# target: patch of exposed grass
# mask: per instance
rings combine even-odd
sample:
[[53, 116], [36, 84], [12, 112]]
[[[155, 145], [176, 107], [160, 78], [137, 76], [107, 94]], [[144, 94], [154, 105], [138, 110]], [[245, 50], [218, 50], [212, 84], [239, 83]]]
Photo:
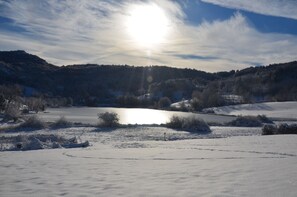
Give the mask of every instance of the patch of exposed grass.
[[43, 129], [47, 127], [47, 125], [43, 120], [39, 118], [35, 115], [34, 115], [27, 117], [23, 123], [19, 125], [18, 129], [19, 128], [23, 128], [36, 129]]
[[73, 123], [69, 121], [64, 117], [66, 116], [61, 116], [59, 119], [54, 122], [51, 126], [55, 128], [65, 128], [73, 126]]

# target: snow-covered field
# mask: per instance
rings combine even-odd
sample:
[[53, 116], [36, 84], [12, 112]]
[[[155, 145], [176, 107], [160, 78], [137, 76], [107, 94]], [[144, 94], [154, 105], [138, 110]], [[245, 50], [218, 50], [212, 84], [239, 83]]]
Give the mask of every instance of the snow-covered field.
[[[297, 190], [297, 135], [260, 136], [261, 128], [211, 127], [213, 133], [209, 135], [196, 135], [185, 132], [159, 127], [139, 127], [123, 128], [107, 131], [92, 127], [77, 127], [65, 129], [33, 131], [42, 134], [57, 133], [63, 136], [71, 137], [75, 136], [82, 141], [88, 140], [92, 145], [87, 148], [63, 149], [51, 149], [20, 152], [16, 151], [0, 152], [0, 196], [296, 196]], [[1, 136], [13, 136], [21, 133], [2, 133]], [[166, 132], [166, 141], [164, 141], [164, 132]], [[24, 131], [25, 135], [31, 134]]]
[[[285, 135], [261, 136], [261, 128], [227, 127], [211, 126], [212, 134], [193, 134], [161, 127], [135, 126], [113, 129], [102, 129], [94, 127], [76, 127], [60, 129], [46, 129], [35, 131], [4, 132], [3, 129], [12, 125], [3, 123], [0, 135], [0, 145], [2, 150], [11, 143], [1, 143], [6, 138], [16, 139], [18, 135], [30, 136], [34, 135], [59, 136], [63, 139], [77, 139], [79, 143], [88, 141], [91, 146], [84, 148], [56, 148], [46, 145], [47, 149], [27, 151], [0, 151], [0, 196], [162, 196], [289, 196], [295, 197], [297, 193], [297, 135]], [[297, 117], [297, 102], [285, 102], [283, 103], [267, 103], [248, 105], [229, 106], [214, 109], [217, 114], [238, 115], [253, 115], [262, 114], [278, 119], [293, 119]], [[63, 115], [69, 120], [74, 122], [95, 123], [97, 119], [98, 108], [71, 108], [67, 109], [51, 109], [46, 113], [38, 114], [47, 121], [53, 121]], [[175, 112], [163, 112], [158, 115], [159, 110], [130, 109], [132, 110], [119, 109], [118, 113], [124, 124], [135, 123], [141, 124], [141, 120], [159, 121], [164, 122]], [[224, 122], [231, 121], [235, 117], [203, 114], [197, 114], [210, 122]], [[56, 143], [47, 140], [47, 145]], [[182, 115], [187, 115], [177, 111]], [[132, 120], [137, 122], [128, 122]]]
[[269, 102], [263, 103], [249, 104], [245, 104], [229, 106], [217, 107], [211, 109], [217, 114], [230, 115], [265, 115], [268, 117], [278, 119], [288, 119], [297, 120], [297, 102], [292, 101], [294, 102]]

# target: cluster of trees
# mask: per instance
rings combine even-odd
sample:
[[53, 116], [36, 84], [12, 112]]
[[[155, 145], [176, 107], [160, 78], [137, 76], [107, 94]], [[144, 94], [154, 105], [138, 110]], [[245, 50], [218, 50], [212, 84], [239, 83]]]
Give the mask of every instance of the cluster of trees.
[[71, 98], [45, 98], [41, 95], [33, 96], [29, 97], [25, 96], [23, 87], [19, 85], [0, 85], [0, 113], [4, 115], [3, 118], [5, 120], [12, 120], [16, 121], [21, 115], [26, 113], [33, 112], [37, 113], [40, 111], [44, 111], [48, 107], [53, 107], [70, 106], [74, 103]]
[[140, 98], [133, 95], [125, 95], [123, 96], [119, 96], [116, 101], [117, 106], [122, 107], [136, 107], [162, 109], [169, 109], [171, 104], [172, 103], [170, 98], [166, 97], [156, 98]]
[[40, 99], [36, 98], [28, 98], [22, 99], [24, 98], [18, 98], [11, 100], [6, 100], [4, 96], [2, 95], [0, 95], [0, 99], [1, 105], [0, 113], [3, 113], [4, 117], [2, 118], [6, 121], [10, 120], [17, 121], [21, 116], [23, 114], [29, 113], [29, 111], [33, 111], [36, 113], [40, 112], [38, 111], [43, 111], [45, 110], [45, 106], [44, 102]]

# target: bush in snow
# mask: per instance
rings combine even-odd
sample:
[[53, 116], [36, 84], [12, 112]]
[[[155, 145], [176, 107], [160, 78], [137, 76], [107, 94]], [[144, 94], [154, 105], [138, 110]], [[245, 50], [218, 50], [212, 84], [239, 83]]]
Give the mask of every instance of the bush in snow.
[[25, 120], [26, 121], [19, 126], [23, 128], [38, 129], [42, 129], [46, 127], [46, 123], [35, 115], [31, 116], [30, 116]]
[[171, 101], [168, 97], [162, 97], [158, 102], [158, 108], [162, 109], [167, 108], [169, 108], [172, 102]]
[[6, 106], [6, 100], [4, 95], [2, 94], [0, 94], [0, 112], [4, 111]]
[[98, 115], [99, 121], [98, 126], [109, 127], [117, 127], [119, 125], [119, 121], [118, 114], [117, 114], [113, 112], [107, 112], [103, 113], [99, 113]]
[[238, 117], [234, 120], [228, 123], [227, 125], [241, 127], [258, 127], [262, 126], [262, 122], [260, 121], [258, 117], [250, 116], [240, 116]]
[[63, 128], [67, 127], [71, 127], [73, 124], [64, 117], [66, 116], [61, 116], [57, 121], [52, 124], [53, 127], [56, 127], [58, 128], [65, 127]]
[[175, 129], [179, 129], [184, 130], [195, 133], [204, 132], [211, 132], [211, 131], [207, 123], [203, 120], [194, 116], [188, 117], [184, 117], [172, 116], [170, 120], [171, 121], [166, 124], [167, 127]]
[[170, 128], [177, 129], [182, 129], [182, 127], [184, 120], [183, 120], [184, 118], [176, 116], [172, 116], [170, 119], [170, 122], [169, 122], [165, 125]]
[[269, 124], [273, 124], [273, 121], [268, 118], [267, 116], [263, 115], [258, 115], [257, 118], [263, 123]]
[[277, 127], [274, 125], [269, 124], [265, 124], [262, 129], [262, 135], [272, 135], [277, 133]]
[[264, 125], [264, 127], [262, 129], [262, 135], [266, 135], [283, 134], [297, 134], [297, 124], [293, 124], [289, 125], [285, 123], [283, 123], [278, 126], [272, 125]]
[[19, 110], [20, 106], [21, 105], [17, 102], [9, 102], [6, 107], [4, 113], [4, 119], [7, 120], [14, 120], [15, 122], [19, 119], [21, 115], [21, 111]]
[[284, 124], [280, 124], [278, 127], [277, 133], [275, 134], [297, 134], [297, 124], [293, 124], [289, 125], [285, 123]]
[[273, 121], [272, 121], [264, 115], [259, 115], [257, 116], [240, 116], [238, 117], [234, 120], [228, 123], [227, 124], [227, 125], [241, 127], [259, 127], [263, 125], [264, 124], [273, 124]]

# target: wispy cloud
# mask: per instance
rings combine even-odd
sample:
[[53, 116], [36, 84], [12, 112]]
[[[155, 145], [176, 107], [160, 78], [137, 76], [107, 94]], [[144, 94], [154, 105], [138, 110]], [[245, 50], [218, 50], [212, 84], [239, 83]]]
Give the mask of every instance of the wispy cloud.
[[293, 0], [240, 0], [201, 0], [201, 1], [218, 5], [229, 8], [244, 10], [261, 14], [288, 18], [297, 19], [297, 11], [296, 13], [297, 5], [297, 1]]
[[40, 56], [52, 63], [60, 65], [85, 63], [114, 64], [149, 65], [158, 64], [181, 67], [189, 67], [209, 71], [238, 69], [249, 66], [249, 62], [256, 62], [264, 65], [269, 63], [290, 61], [296, 58], [295, 51], [297, 51], [297, 37], [290, 35], [259, 32], [247, 23], [247, 19], [241, 13], [236, 13], [230, 19], [223, 21], [205, 22], [197, 26], [190, 25], [184, 22], [185, 14], [181, 5], [173, 1], [163, 0], [149, 1], [160, 5], [170, 20], [171, 30], [166, 42], [155, 48], [148, 50], [138, 47], [127, 35], [123, 21], [127, 15], [127, 10], [131, 4], [144, 4], [148, 1], [133, 0], [127, 1], [68, 0], [54, 0], [48, 1], [42, 0], [0, 1], [0, 16], [13, 20], [12, 25], [23, 29], [25, 31], [9, 31], [0, 28], [0, 50], [7, 50], [22, 49]]
[[[294, 52], [297, 48], [297, 39], [295, 36], [272, 33], [262, 33], [250, 26], [246, 18], [241, 13], [235, 13], [235, 15], [229, 19], [224, 21], [206, 22], [198, 26], [185, 26], [179, 30], [179, 42], [171, 47], [175, 55], [177, 50], [182, 54], [181, 48], [185, 49], [186, 52], [190, 52], [192, 54], [198, 54], [201, 56], [209, 56], [217, 58], [210, 60], [193, 58], [192, 64], [200, 65], [205, 69], [212, 70], [238, 69], [248, 66], [248, 62], [258, 62], [263, 65], [275, 62], [281, 62], [292, 61], [295, 57]], [[176, 58], [175, 62], [180, 62], [180, 66], [187, 60], [187, 64], [191, 64], [187, 59], [180, 60]]]

